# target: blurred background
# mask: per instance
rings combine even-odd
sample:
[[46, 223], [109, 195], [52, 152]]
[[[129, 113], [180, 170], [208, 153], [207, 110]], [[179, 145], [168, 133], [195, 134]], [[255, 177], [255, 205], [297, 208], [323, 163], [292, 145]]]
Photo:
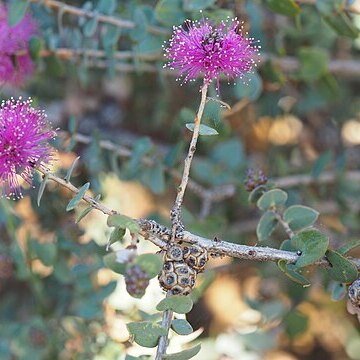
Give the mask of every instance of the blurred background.
[[[38, 25], [38, 32], [29, 44], [35, 71], [20, 87], [4, 83], [0, 90], [1, 98], [31, 96], [38, 107], [45, 109], [54, 128], [61, 129], [54, 145], [58, 150], [53, 169], [62, 178], [77, 156], [81, 156], [71, 180], [77, 187], [90, 180], [93, 194], [100, 194], [108, 206], [134, 218], [147, 217], [169, 225], [169, 211], [174, 200], [185, 151], [192, 134], [184, 125], [193, 121], [199, 102], [201, 80], [180, 86], [175, 73], [163, 69], [162, 44], [170, 38], [172, 26], [204, 16], [214, 21], [237, 16], [251, 36], [259, 40], [262, 47], [258, 71], [248, 76], [246, 83], [222, 80], [219, 98], [230, 105], [229, 109], [214, 101], [207, 102], [203, 123], [216, 129], [219, 136], [201, 136], [183, 211], [186, 229], [200, 235], [251, 245], [257, 244], [256, 227], [261, 214], [249, 201], [243, 184], [246, 168], [261, 168], [276, 185], [289, 193], [289, 204], [302, 204], [320, 211], [318, 227], [330, 237], [331, 247], [336, 248], [360, 236], [360, 96], [360, 1], [298, 0], [233, 1], [221, 0], [146, 0], [40, 1], [4, 1], [11, 8], [12, 20], [27, 11]], [[153, 352], [129, 342], [126, 323], [156, 317], [154, 305], [164, 296], [155, 278], [142, 299], [133, 299], [126, 291], [123, 277], [106, 268], [102, 261], [110, 232], [103, 214], [93, 211], [77, 225], [74, 221], [82, 209], [67, 213], [65, 209], [73, 194], [49, 182], [38, 208], [36, 189], [26, 189], [21, 201], [0, 200], [0, 359], [126, 359], [130, 360]], [[305, 288], [285, 277], [273, 263], [257, 263], [217, 257], [210, 261], [193, 296], [197, 302], [187, 318], [196, 332], [187, 336], [173, 336], [168, 352], [180, 351], [183, 345], [197, 338], [202, 344], [202, 350], [195, 359], [233, 360], [360, 359], [359, 321], [347, 312], [343, 287], [330, 281], [323, 270], [309, 269], [312, 286]], [[264, 245], [278, 248], [286, 235], [280, 228]], [[156, 252], [156, 248], [148, 242], [140, 242], [139, 252]], [[211, 85], [210, 96], [216, 98], [215, 85]], [[350, 255], [360, 257], [360, 251], [353, 250]]]

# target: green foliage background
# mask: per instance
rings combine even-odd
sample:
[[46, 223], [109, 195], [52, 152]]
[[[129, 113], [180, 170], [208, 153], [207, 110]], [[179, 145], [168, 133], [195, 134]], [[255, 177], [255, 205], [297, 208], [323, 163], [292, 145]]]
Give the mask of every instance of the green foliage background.
[[[168, 39], [173, 25], [204, 16], [216, 21], [235, 15], [245, 22], [245, 28], [262, 46], [260, 67], [245, 83], [222, 80], [220, 98], [233, 107], [228, 111], [216, 101], [207, 102], [203, 124], [217, 130], [218, 136], [201, 136], [191, 178], [207, 189], [230, 185], [235, 186], [235, 195], [212, 204], [210, 212], [203, 211], [203, 198], [189, 189], [186, 197], [184, 219], [187, 229], [201, 235], [252, 245], [264, 240], [264, 245], [292, 249], [286, 235], [266, 211], [264, 216], [249, 200], [243, 184], [246, 167], [260, 167], [271, 177], [283, 182], [288, 193], [287, 206], [302, 204], [317, 210], [295, 209], [291, 211], [308, 211], [305, 222], [313, 223], [320, 212], [318, 227], [330, 237], [330, 247], [343, 254], [359, 243], [359, 182], [345, 175], [359, 170], [359, 125], [346, 133], [346, 126], [360, 122], [359, 77], [360, 17], [359, 2], [271, 0], [262, 1], [180, 0], [140, 1], [132, 0], [66, 1], [70, 5], [91, 12], [91, 17], [69, 14], [64, 7], [53, 8], [38, 1], [8, 1], [10, 8], [9, 22], [15, 25], [28, 10], [40, 24], [41, 32], [29, 45], [38, 70], [23, 89], [1, 88], [1, 98], [29, 94], [47, 112], [51, 121], [65, 131], [55, 142], [60, 156], [55, 168], [64, 177], [75, 156], [81, 155], [71, 180], [79, 187], [88, 182], [94, 194], [107, 194], [105, 199], [115, 206], [131, 201], [118, 188], [106, 185], [109, 178], [140, 183], [151, 193], [152, 209], [145, 215], [169, 225], [166, 211], [173, 201], [177, 183], [171, 175], [171, 169], [182, 170], [182, 159], [190, 133], [185, 126], [193, 121], [199, 101], [200, 80], [180, 87], [173, 74], [163, 70], [162, 44]], [[106, 253], [105, 245], [110, 235], [104, 218], [90, 215], [89, 220], [75, 224], [77, 213], [64, 211], [72, 195], [49, 183], [38, 207], [36, 190], [28, 189], [24, 200], [15, 203], [0, 199], [0, 359], [135, 359], [140, 353], [111, 321], [112, 316], [122, 324], [141, 320], [152, 321], [158, 318], [155, 305], [162, 296], [155, 279], [144, 300], [128, 301], [122, 278], [106, 271], [103, 258]], [[194, 329], [204, 325], [205, 331], [201, 336], [202, 350], [194, 359], [220, 359], [223, 353], [233, 359], [276, 359], [286, 355], [290, 359], [360, 359], [359, 322], [345, 311], [346, 300], [341, 300], [348, 278], [311, 269], [302, 274], [284, 265], [214, 260], [200, 287], [192, 299], [198, 301], [188, 318]], [[233, 300], [245, 304], [237, 322], [231, 324], [215, 318], [206, 299], [222, 302], [222, 291], [207, 293], [204, 288], [228, 278], [237, 293]], [[335, 174], [332, 182], [288, 185], [289, 175], [305, 174], [319, 180], [324, 173]], [[101, 20], [100, 14], [131, 22], [121, 28]], [[120, 153], [104, 145], [103, 139], [122, 146]], [[303, 287], [290, 279], [306, 284], [304, 277], [311, 279], [312, 287]], [[243, 313], [254, 315], [251, 322], [240, 317]], [[141, 251], [155, 251], [148, 244], [142, 244]], [[345, 261], [333, 251], [334, 263]], [[307, 248], [299, 239], [297, 244], [306, 254]], [[210, 95], [216, 99], [215, 86], [211, 86]], [[345, 252], [338, 250], [354, 239]], [[128, 307], [118, 306], [124, 296]], [[60, 49], [68, 49], [68, 56], [61, 55]], [[357, 256], [356, 249], [350, 255]]]

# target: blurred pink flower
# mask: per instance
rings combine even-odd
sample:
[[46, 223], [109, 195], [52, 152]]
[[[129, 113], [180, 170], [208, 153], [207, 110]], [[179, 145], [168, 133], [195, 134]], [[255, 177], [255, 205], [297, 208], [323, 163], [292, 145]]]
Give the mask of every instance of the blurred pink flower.
[[48, 141], [56, 136], [56, 132], [50, 128], [43, 111], [34, 109], [31, 105], [31, 99], [24, 101], [20, 98], [18, 100], [10, 99], [2, 103], [0, 109], [0, 186], [2, 190], [2, 195], [13, 199], [22, 197], [18, 176], [22, 177], [27, 183], [31, 184], [34, 168], [38, 166], [46, 170], [53, 157], [53, 152]]
[[221, 73], [230, 78], [242, 78], [244, 74], [251, 71], [256, 64], [256, 56], [260, 47], [254, 44], [254, 39], [248, 38], [242, 34], [242, 25], [236, 18], [223, 21], [217, 26], [211, 24], [209, 20], [205, 19], [198, 21], [187, 21], [185, 25], [174, 27], [173, 35], [169, 42], [169, 47], [164, 49], [169, 62], [164, 66], [173, 69], [178, 70], [180, 78], [185, 82], [196, 79], [199, 75], [203, 75], [205, 83], [208, 83], [215, 79], [219, 82], [219, 77]]
[[26, 14], [24, 18], [16, 25], [12, 27], [9, 26], [7, 17], [8, 13], [6, 6], [0, 3], [0, 85], [5, 82], [14, 85], [22, 85], [26, 79], [34, 71], [34, 65], [29, 54], [28, 47], [28, 43], [30, 39], [37, 31], [37, 26], [29, 14]]

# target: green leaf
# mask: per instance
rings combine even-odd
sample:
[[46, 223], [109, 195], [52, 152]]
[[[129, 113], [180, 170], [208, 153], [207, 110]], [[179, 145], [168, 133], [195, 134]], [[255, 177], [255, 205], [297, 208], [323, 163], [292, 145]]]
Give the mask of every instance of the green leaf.
[[295, 231], [308, 227], [314, 224], [318, 217], [319, 213], [315, 210], [309, 207], [304, 206], [300, 205], [293, 205], [286, 209], [283, 214], [283, 218], [288, 224], [291, 229]]
[[284, 322], [286, 330], [287, 333], [290, 339], [294, 339], [295, 338], [300, 334], [304, 332], [305, 332], [308, 327], [308, 317], [296, 310], [291, 310], [284, 318]]
[[338, 34], [352, 39], [356, 39], [359, 35], [359, 30], [352, 22], [347, 15], [342, 12], [338, 13], [336, 13], [328, 15], [327, 15], [323, 17], [326, 23]]
[[161, 256], [157, 254], [143, 254], [141, 255], [136, 257], [134, 261], [135, 264], [139, 265], [142, 269], [144, 271], [147, 273], [150, 279], [153, 278], [158, 275], [161, 270], [163, 265], [163, 261]]
[[301, 256], [300, 256], [295, 265], [298, 268], [306, 266], [312, 264], [324, 256], [327, 250], [329, 243], [328, 237], [323, 234], [319, 231], [315, 229], [306, 229], [299, 233], [294, 236], [291, 240], [293, 246], [302, 252]]
[[71, 166], [68, 170], [66, 175], [64, 179], [67, 183], [69, 183], [74, 169], [77, 163], [80, 158], [80, 156], [78, 156], [73, 162]]
[[215, 4], [216, 0], [192, 0], [190, 1], [184, 1], [184, 9], [187, 11], [195, 11], [204, 10], [209, 7]]
[[78, 216], [75, 221], [76, 225], [78, 223], [91, 212], [94, 208], [92, 206], [88, 206], [90, 207], [85, 208]]
[[300, 7], [297, 4], [294, 0], [266, 0], [266, 3], [271, 10], [280, 14], [288, 16], [294, 16], [298, 15], [301, 11]]
[[201, 344], [199, 344], [194, 347], [186, 350], [184, 350], [181, 352], [176, 353], [172, 354], [165, 354], [163, 357], [164, 360], [186, 360], [190, 359], [195, 356], [200, 352], [201, 348]]
[[277, 264], [279, 268], [288, 278], [304, 287], [306, 287], [310, 286], [310, 283], [308, 279], [302, 275], [297, 272], [293, 267], [288, 264], [287, 264], [286, 260], [279, 260]]
[[321, 154], [315, 162], [313, 166], [312, 172], [312, 176], [316, 179], [317, 179], [329, 164], [332, 158], [332, 152], [333, 151], [329, 150]]
[[115, 227], [115, 228], [112, 232], [108, 241], [106, 249], [109, 250], [110, 246], [114, 243], [122, 240], [126, 232], [126, 229], [121, 227]]
[[129, 217], [124, 215], [119, 214], [115, 214], [113, 215], [109, 215], [107, 221], [107, 225], [110, 227], [118, 227], [130, 229], [128, 230], [133, 233], [137, 233], [141, 230], [137, 222]]
[[42, 47], [43, 47], [43, 43], [41, 38], [37, 36], [32, 36], [29, 41], [29, 52], [32, 60], [35, 61], [39, 60]]
[[163, 193], [165, 190], [165, 169], [163, 165], [160, 161], [155, 161], [154, 165], [150, 167], [144, 167], [141, 172], [141, 181], [147, 186], [148, 186], [153, 193], [158, 194]]
[[276, 227], [278, 223], [277, 219], [275, 217], [274, 213], [270, 211], [266, 211], [260, 219], [256, 229], [256, 233], [259, 241], [263, 241], [267, 239], [272, 233]]
[[251, 101], [256, 101], [260, 96], [262, 92], [263, 88], [262, 78], [259, 76], [257, 72], [252, 74], [251, 73], [247, 74], [244, 81], [238, 80], [233, 90], [236, 98], [241, 99], [245, 98]]
[[260, 198], [257, 202], [257, 205], [259, 209], [264, 211], [270, 208], [271, 208], [283, 205], [286, 203], [288, 197], [287, 193], [282, 190], [278, 189], [272, 189], [272, 190], [265, 192]]
[[331, 288], [331, 299], [334, 301], [338, 301], [342, 300], [345, 296], [347, 292], [347, 286], [342, 283], [337, 282], [333, 282]]
[[127, 263], [120, 263], [116, 261], [116, 253], [110, 253], [106, 255], [105, 255], [103, 259], [105, 266], [109, 268], [116, 273], [123, 275], [125, 274], [127, 266]]
[[72, 199], [68, 204], [66, 208], [66, 211], [70, 211], [74, 209], [79, 203], [82, 199], [86, 192], [89, 188], [90, 187], [90, 183], [89, 182], [85, 184], [80, 188], [78, 193]]
[[153, 323], [149, 321], [142, 322], [136, 322], [128, 323], [127, 326], [129, 332], [134, 338], [134, 340], [138, 345], [146, 347], [156, 347], [160, 336], [166, 335], [166, 329], [157, 323]]
[[339, 253], [330, 249], [326, 252], [326, 256], [332, 266], [326, 270], [330, 278], [336, 281], [343, 283], [350, 283], [357, 279], [358, 275], [358, 271], [356, 266], [354, 264]]
[[188, 335], [192, 333], [193, 331], [193, 329], [191, 325], [187, 320], [181, 319], [174, 319], [171, 324], [172, 329], [178, 334], [181, 335]]
[[116, 44], [121, 34], [121, 29], [118, 27], [114, 25], [109, 24], [105, 24], [101, 26], [106, 29], [104, 29], [101, 33], [101, 41], [103, 46], [105, 50], [111, 50]]
[[174, 295], [166, 298], [160, 301], [156, 307], [157, 310], [160, 311], [171, 310], [177, 313], [181, 314], [185, 314], [189, 312], [192, 308], [193, 307], [193, 303], [190, 297], [185, 296], [181, 295]]
[[360, 246], [360, 239], [354, 239], [352, 240], [351, 240], [342, 246], [338, 249], [337, 248], [337, 252], [341, 254], [341, 255], [345, 255], [351, 250], [359, 246]]
[[86, 22], [83, 28], [83, 32], [86, 37], [91, 37], [94, 35], [97, 28], [98, 21], [97, 16], [94, 16], [94, 17], [90, 19], [87, 21]]
[[155, 16], [158, 21], [163, 24], [169, 26], [177, 25], [182, 23], [186, 19], [186, 15], [182, 9], [182, 0], [160, 0], [157, 4], [155, 8]]
[[300, 63], [300, 67], [299, 74], [300, 78], [306, 81], [311, 82], [317, 80], [328, 72], [328, 60], [329, 62], [328, 54], [325, 50], [321, 48], [311, 47], [304, 47], [299, 50], [298, 55]]
[[39, 187], [39, 190], [37, 196], [37, 205], [40, 206], [41, 199], [43, 195], [49, 176], [48, 174], [45, 174], [41, 183]]
[[99, 0], [97, 7], [98, 12], [106, 15], [110, 15], [116, 10], [117, 2], [116, 0]]
[[[214, 129], [206, 125], [202, 124], [200, 124], [199, 130], [199, 134], [202, 135], [209, 136], [218, 135], [219, 133]], [[193, 123], [187, 123], [185, 126], [191, 131], [193, 132], [194, 130], [195, 124]]]
[[248, 199], [249, 203], [256, 204], [257, 202], [260, 198], [267, 190], [268, 189], [264, 186], [259, 186], [250, 192]]
[[18, 24], [24, 17], [28, 6], [28, 2], [25, 0], [15, 0], [17, 1], [13, 1], [9, 4], [8, 13], [8, 23], [10, 27], [12, 27]]

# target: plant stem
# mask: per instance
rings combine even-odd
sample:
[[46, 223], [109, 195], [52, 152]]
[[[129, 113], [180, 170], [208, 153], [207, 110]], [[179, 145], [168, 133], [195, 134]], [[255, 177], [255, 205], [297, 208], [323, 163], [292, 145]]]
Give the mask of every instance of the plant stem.
[[275, 217], [281, 225], [289, 237], [291, 239], [295, 234], [291, 229], [289, 225], [283, 218], [281, 214], [275, 209], [272, 211]]
[[194, 128], [192, 138], [189, 147], [188, 153], [185, 159], [184, 164], [184, 168], [181, 181], [179, 186], [178, 191], [174, 205], [171, 211], [172, 231], [172, 236], [171, 240], [174, 241], [175, 239], [177, 230], [183, 228], [181, 221], [181, 208], [186, 188], [188, 184], [189, 180], [189, 175], [192, 162], [196, 148], [198, 137], [199, 137], [200, 125], [207, 98], [208, 84], [205, 82], [201, 90], [201, 100], [197, 115], [196, 116], [194, 122]]
[[156, 356], [155, 360], [162, 360], [167, 348], [168, 344], [168, 335], [172, 320], [173, 316], [173, 311], [169, 310], [167, 310], [163, 312], [162, 322], [161, 324], [166, 330], [166, 335], [161, 336], [158, 343]]

